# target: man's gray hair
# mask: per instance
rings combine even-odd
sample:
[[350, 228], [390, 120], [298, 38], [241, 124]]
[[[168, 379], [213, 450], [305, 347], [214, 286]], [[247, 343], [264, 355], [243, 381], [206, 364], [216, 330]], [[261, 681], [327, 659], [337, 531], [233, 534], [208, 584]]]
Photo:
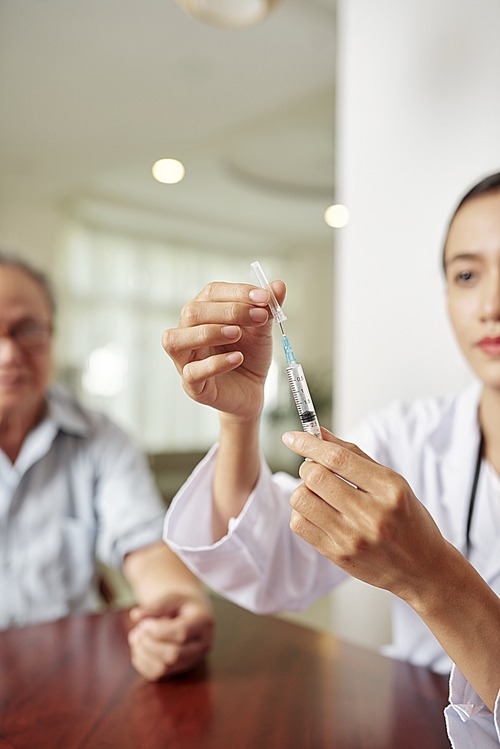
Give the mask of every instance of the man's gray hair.
[[56, 310], [55, 297], [52, 284], [47, 275], [27, 261], [17, 255], [13, 252], [0, 247], [0, 267], [5, 266], [17, 269], [25, 273], [38, 283], [43, 290], [46, 296], [53, 314]]

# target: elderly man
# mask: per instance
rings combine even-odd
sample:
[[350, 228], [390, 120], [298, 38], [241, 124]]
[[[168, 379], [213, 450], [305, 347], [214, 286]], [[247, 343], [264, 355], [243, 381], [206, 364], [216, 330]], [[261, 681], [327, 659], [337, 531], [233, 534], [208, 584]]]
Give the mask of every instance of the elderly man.
[[58, 387], [49, 387], [52, 366], [51, 339], [54, 306], [50, 288], [44, 276], [17, 259], [0, 255], [0, 628], [56, 619], [74, 612], [94, 610], [99, 604], [97, 559], [122, 569], [131, 585], [138, 605], [130, 612], [134, 625], [129, 634], [132, 663], [145, 678], [153, 680], [191, 668], [207, 651], [212, 643], [213, 615], [200, 583], [161, 540], [164, 509], [144, 460], [122, 431], [104, 416], [82, 408], [71, 394]]

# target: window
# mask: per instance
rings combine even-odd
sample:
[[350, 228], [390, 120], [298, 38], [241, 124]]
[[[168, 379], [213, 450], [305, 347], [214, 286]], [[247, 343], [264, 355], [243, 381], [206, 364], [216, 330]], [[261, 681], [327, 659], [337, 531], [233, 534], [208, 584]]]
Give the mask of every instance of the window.
[[[161, 334], [165, 329], [177, 326], [182, 306], [199, 292], [207, 282], [215, 280], [256, 282], [249, 265], [256, 258], [237, 253], [216, 253], [207, 249], [187, 247], [75, 225], [69, 231], [60, 268], [60, 297], [57, 332], [58, 379], [72, 386], [85, 405], [105, 413], [134, 437], [147, 452], [201, 450], [207, 449], [218, 437], [218, 414], [211, 409], [193, 402], [183, 391], [179, 374], [161, 346]], [[279, 368], [275, 365], [269, 379], [269, 408], [274, 410], [279, 398]], [[282, 260], [259, 257], [269, 277], [281, 277]], [[286, 382], [282, 386], [287, 405], [289, 398]]]

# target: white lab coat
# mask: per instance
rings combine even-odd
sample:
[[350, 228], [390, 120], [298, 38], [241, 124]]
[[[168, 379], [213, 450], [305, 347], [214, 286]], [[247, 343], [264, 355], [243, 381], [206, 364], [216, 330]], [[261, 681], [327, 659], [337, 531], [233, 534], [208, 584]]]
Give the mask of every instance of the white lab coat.
[[[214, 447], [178, 493], [166, 517], [164, 539], [195, 573], [212, 587], [240, 605], [259, 613], [304, 609], [342, 580], [346, 575], [289, 529], [290, 506], [288, 499], [298, 481], [283, 473], [272, 476], [264, 460], [258, 483], [239, 516], [231, 519], [227, 535], [213, 545], [211, 538], [211, 492], [215, 451]], [[419, 499], [426, 505], [445, 537], [461, 551], [465, 551], [466, 529], [470, 496], [480, 437], [477, 414], [481, 383], [475, 383], [460, 394], [441, 399], [420, 400], [408, 405], [397, 403], [368, 417], [348, 438], [376, 460], [404, 476]], [[472, 524], [470, 560], [494, 590], [500, 595], [500, 549], [499, 516], [495, 509], [487, 471], [481, 469]], [[395, 597], [393, 604], [393, 643], [388, 650], [390, 655], [443, 672], [449, 671], [451, 662], [433, 635], [409, 606]], [[457, 748], [471, 745], [456, 743]]]

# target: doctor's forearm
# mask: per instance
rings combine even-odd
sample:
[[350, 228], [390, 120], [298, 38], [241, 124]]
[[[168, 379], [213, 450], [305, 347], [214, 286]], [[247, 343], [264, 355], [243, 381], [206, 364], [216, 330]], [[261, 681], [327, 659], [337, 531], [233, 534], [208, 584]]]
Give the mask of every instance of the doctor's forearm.
[[212, 526], [214, 543], [227, 533], [229, 519], [240, 514], [250, 494], [254, 489], [259, 477], [260, 469], [259, 436], [260, 418], [245, 421], [225, 414], [220, 414], [221, 432], [219, 448], [217, 454], [213, 484], [213, 515]]
[[414, 601], [407, 600], [434, 634], [450, 657], [490, 710], [494, 710], [495, 701], [500, 687], [500, 599], [467, 560], [453, 547], [449, 545], [447, 557], [435, 581], [425, 588]]

